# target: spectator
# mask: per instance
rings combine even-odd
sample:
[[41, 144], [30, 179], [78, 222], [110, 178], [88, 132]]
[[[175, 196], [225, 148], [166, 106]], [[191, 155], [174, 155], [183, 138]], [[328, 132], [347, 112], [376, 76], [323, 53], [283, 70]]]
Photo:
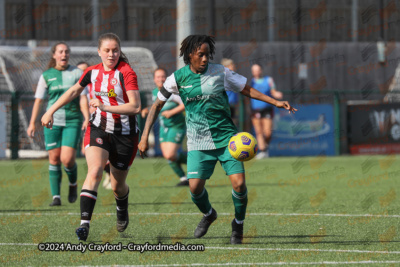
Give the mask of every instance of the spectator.
[[[259, 149], [259, 153], [256, 157], [257, 159], [261, 159], [269, 156], [268, 150], [268, 146], [270, 142], [272, 133], [273, 105], [265, 102], [254, 99], [251, 99], [252, 117], [252, 123], [255, 131]], [[282, 99], [282, 93], [276, 90], [274, 82], [272, 77], [266, 76], [262, 77], [262, 68], [259, 64], [254, 64], [251, 69], [253, 77], [250, 86], [254, 88], [264, 94], [270, 97], [278, 99]]]

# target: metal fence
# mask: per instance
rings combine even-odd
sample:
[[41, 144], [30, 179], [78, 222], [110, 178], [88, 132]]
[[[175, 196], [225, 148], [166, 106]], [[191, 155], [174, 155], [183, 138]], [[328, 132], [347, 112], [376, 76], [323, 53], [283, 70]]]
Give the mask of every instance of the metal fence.
[[[219, 41], [246, 41], [255, 37], [259, 42], [272, 41], [307, 41], [316, 42], [322, 39], [335, 42], [360, 41], [375, 41], [380, 38], [387, 40], [399, 40], [400, 36], [399, 18], [400, 0], [337, 0], [333, 1], [323, 0], [246, 0], [242, 1], [232, 0], [207, 0], [205, 1], [192, 1], [194, 6], [192, 22], [196, 34], [214, 34]], [[2, 0], [0, 10], [4, 10], [4, 16], [0, 16], [0, 39], [13, 40], [27, 40], [31, 39], [48, 40], [96, 40], [98, 35], [105, 32], [116, 32], [123, 40], [158, 41], [156, 42], [175, 41], [177, 25], [177, 0], [154, 0], [150, 1], [130, 0], [95, 0], [87, 1], [71, 0], [67, 1], [47, 0]], [[180, 1], [184, 6], [186, 1]]]

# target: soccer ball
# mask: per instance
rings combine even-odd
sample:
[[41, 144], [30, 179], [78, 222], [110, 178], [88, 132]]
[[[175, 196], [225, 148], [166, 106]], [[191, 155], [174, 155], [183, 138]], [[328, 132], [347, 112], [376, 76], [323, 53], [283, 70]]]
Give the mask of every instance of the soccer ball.
[[255, 157], [257, 153], [258, 149], [257, 142], [256, 138], [252, 135], [246, 132], [241, 132], [236, 134], [230, 139], [228, 147], [229, 151], [233, 158], [234, 158], [239, 161], [248, 161]]

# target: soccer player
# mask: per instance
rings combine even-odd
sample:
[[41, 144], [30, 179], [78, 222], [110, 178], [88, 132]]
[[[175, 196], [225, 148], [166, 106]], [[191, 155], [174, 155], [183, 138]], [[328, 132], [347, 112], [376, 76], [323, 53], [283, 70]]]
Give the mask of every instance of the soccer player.
[[[80, 96], [54, 114], [53, 130], [44, 129], [45, 147], [49, 154], [49, 174], [50, 186], [53, 199], [50, 206], [61, 206], [60, 189], [62, 175], [61, 162], [64, 166], [64, 169], [68, 176], [69, 182], [69, 188], [68, 201], [73, 204], [77, 198], [77, 166], [75, 161], [76, 151], [82, 130], [86, 129], [89, 119], [88, 103], [84, 91]], [[35, 122], [39, 113], [41, 104], [44, 98], [48, 97], [48, 102], [47, 109], [60, 98], [65, 91], [79, 80], [83, 72], [78, 68], [68, 64], [70, 56], [70, 48], [65, 42], [57, 42], [51, 49], [51, 58], [48, 65], [48, 69], [41, 75], [37, 86], [30, 124], [27, 130], [27, 135], [33, 138], [36, 131]]]
[[226, 92], [228, 90], [238, 92], [246, 96], [270, 103], [278, 107], [287, 109], [290, 113], [297, 111], [286, 101], [278, 101], [263, 94], [246, 84], [246, 78], [219, 64], [209, 63], [215, 53], [214, 38], [206, 35], [189, 35], [181, 44], [180, 53], [186, 66], [176, 71], [168, 77], [160, 91], [156, 100], [150, 109], [139, 147], [140, 155], [145, 157], [148, 146], [148, 138], [149, 132], [157, 116], [171, 95], [179, 95], [185, 106], [188, 143], [188, 166], [187, 173], [192, 200], [204, 215], [194, 232], [195, 238], [200, 238], [206, 234], [210, 225], [217, 219], [217, 213], [211, 206], [205, 186], [206, 180], [210, 178], [215, 168], [215, 164], [219, 161], [230, 179], [233, 187], [232, 194], [235, 210], [235, 217], [231, 223], [232, 227], [231, 244], [241, 244], [243, 236], [243, 225], [247, 204], [247, 191], [243, 163], [233, 159], [228, 150], [229, 139], [238, 132], [231, 119], [228, 98]]
[[77, 67], [83, 71], [85, 71], [89, 66], [89, 64], [88, 63], [84, 61], [81, 61], [77, 63]]
[[[261, 159], [269, 156], [268, 149], [269, 144], [271, 140], [272, 132], [273, 109], [273, 105], [269, 103], [255, 99], [251, 99], [252, 117], [252, 123], [255, 131], [259, 149], [259, 153], [256, 157], [257, 159]], [[266, 76], [262, 77], [262, 67], [258, 64], [254, 64], [251, 69], [253, 77], [250, 86], [256, 89], [267, 96], [272, 97], [276, 99], [282, 99], [283, 95], [282, 93], [276, 90], [275, 84], [272, 77]]]
[[[105, 168], [104, 167], [105, 177], [102, 186], [107, 189], [111, 189], [110, 167], [109, 161], [107, 161]], [[88, 102], [90, 102], [90, 100], [95, 98], [94, 91], [95, 90], [91, 90], [91, 88], [92, 84], [90, 82], [85, 89], [87, 93]], [[77, 64], [77, 67], [84, 71], [90, 66], [87, 62], [82, 61]], [[84, 140], [82, 140], [81, 151], [82, 155], [85, 155], [85, 151]], [[89, 114], [93, 114], [97, 109], [93, 107], [89, 107]]]
[[91, 217], [96, 203], [98, 187], [102, 178], [102, 172], [107, 161], [110, 160], [111, 178], [111, 185], [115, 196], [117, 207], [117, 231], [124, 232], [129, 223], [128, 204], [129, 187], [126, 183], [127, 174], [137, 152], [138, 134], [138, 129], [135, 115], [140, 113], [141, 107], [136, 73], [132, 70], [126, 57], [121, 50], [119, 37], [111, 32], [100, 35], [98, 42], [98, 53], [101, 58], [102, 63], [89, 67], [83, 74], [78, 82], [74, 85], [55, 103], [49, 108], [42, 118], [42, 125], [52, 129], [53, 121], [53, 115], [56, 111], [79, 95], [88, 84], [92, 84], [92, 89], [96, 97], [90, 101], [90, 106], [95, 107], [96, 111], [92, 115], [86, 131], [84, 140], [86, 149], [85, 154], [88, 166], [88, 172], [80, 195], [81, 225], [75, 230], [79, 240], [86, 240], [88, 236]]
[[[180, 179], [180, 181], [176, 186], [188, 186], [189, 182], [180, 164], [187, 164], [187, 154], [183, 152], [178, 152], [181, 145], [186, 134], [185, 118], [183, 114], [184, 109], [184, 105], [180, 97], [176, 95], [172, 95], [168, 100], [161, 110], [161, 114], [159, 117], [160, 124], [159, 133], [159, 138], [161, 150], [165, 159], [167, 159], [170, 166]], [[157, 95], [167, 77], [167, 73], [165, 69], [160, 68], [155, 70], [154, 75], [154, 80], [156, 87], [153, 91], [153, 101], [157, 100]]]

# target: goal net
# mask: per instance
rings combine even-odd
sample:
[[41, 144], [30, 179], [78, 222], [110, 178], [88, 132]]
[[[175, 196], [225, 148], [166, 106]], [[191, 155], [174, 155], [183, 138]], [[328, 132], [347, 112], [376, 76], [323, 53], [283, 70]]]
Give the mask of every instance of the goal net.
[[[44, 144], [43, 129], [39, 124], [41, 116], [44, 112], [48, 101], [43, 101], [43, 105], [37, 120], [38, 131], [34, 138], [28, 137], [26, 132], [30, 121], [34, 99], [34, 94], [40, 76], [47, 68], [48, 63], [50, 59], [50, 47], [43, 47], [31, 48], [27, 46], [0, 46], [0, 102], [4, 102], [7, 110], [7, 145], [9, 149], [11, 128], [11, 94], [17, 91], [19, 98], [19, 106], [18, 110], [19, 122], [19, 153], [20, 157], [32, 157], [43, 156], [45, 149]], [[151, 51], [145, 48], [131, 47], [122, 47], [121, 49], [127, 57], [132, 68], [137, 73], [139, 89], [143, 92], [149, 92], [154, 88], [153, 73], [157, 66]], [[96, 47], [71, 46], [71, 52], [69, 64], [74, 65], [82, 61], [92, 65], [101, 63], [101, 59], [98, 55]], [[151, 93], [143, 94], [147, 97], [151, 97]], [[150, 103], [150, 98], [146, 101]]]

